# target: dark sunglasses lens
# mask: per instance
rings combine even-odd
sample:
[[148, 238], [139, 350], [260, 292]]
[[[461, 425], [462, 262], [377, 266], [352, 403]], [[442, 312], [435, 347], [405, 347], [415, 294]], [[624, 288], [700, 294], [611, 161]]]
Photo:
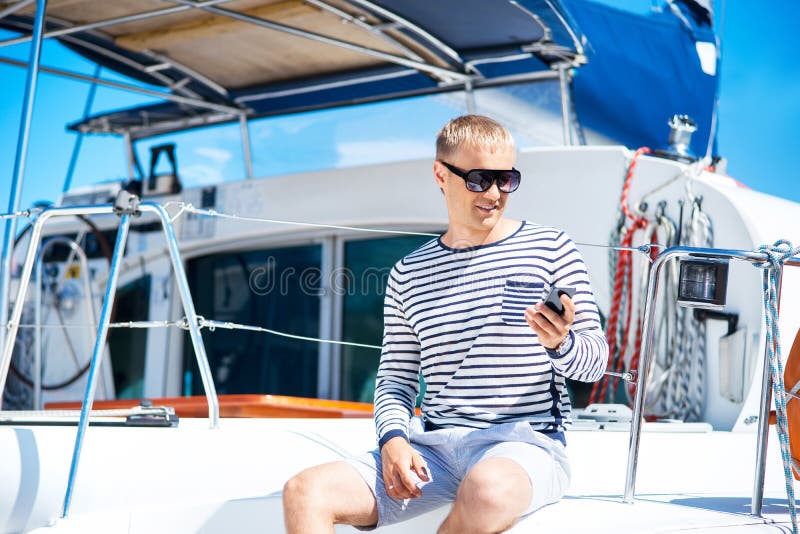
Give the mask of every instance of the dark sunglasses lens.
[[472, 171], [467, 174], [465, 181], [467, 189], [473, 192], [482, 192], [487, 190], [491, 186], [494, 177], [491, 172], [481, 171]]
[[519, 187], [521, 180], [521, 174], [517, 171], [506, 171], [498, 174], [497, 180], [500, 191], [508, 193], [515, 191]]

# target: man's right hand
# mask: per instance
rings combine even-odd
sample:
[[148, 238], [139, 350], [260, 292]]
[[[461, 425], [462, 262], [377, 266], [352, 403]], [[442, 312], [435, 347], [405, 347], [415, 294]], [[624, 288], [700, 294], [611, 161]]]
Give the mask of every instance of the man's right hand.
[[415, 472], [420, 479], [428, 482], [427, 467], [418, 451], [414, 450], [408, 441], [404, 437], [398, 436], [386, 441], [381, 450], [381, 457], [383, 478], [387, 493], [391, 497], [397, 499], [407, 499], [420, 497], [422, 493], [411, 477], [411, 470]]

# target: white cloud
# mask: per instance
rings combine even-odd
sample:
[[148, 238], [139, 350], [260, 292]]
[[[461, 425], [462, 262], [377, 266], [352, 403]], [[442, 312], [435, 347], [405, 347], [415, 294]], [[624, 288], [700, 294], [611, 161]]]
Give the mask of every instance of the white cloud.
[[432, 156], [433, 148], [430, 142], [410, 139], [398, 139], [396, 140], [362, 141], [341, 142], [337, 144], [337, 151], [339, 158], [336, 166], [351, 166], [392, 161], [398, 161]]
[[198, 147], [194, 149], [194, 153], [199, 156], [209, 159], [217, 164], [224, 164], [232, 158], [232, 154], [230, 151], [218, 148], [210, 147]]
[[224, 181], [222, 170], [217, 167], [200, 164], [194, 164], [181, 168], [181, 177], [184, 178], [184, 182], [193, 185], [209, 185], [219, 183]]

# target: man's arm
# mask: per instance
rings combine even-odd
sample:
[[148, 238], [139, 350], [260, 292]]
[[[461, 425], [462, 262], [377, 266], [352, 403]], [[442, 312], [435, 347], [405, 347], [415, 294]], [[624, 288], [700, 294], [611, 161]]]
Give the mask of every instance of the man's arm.
[[577, 290], [572, 300], [566, 295], [560, 296], [565, 308], [564, 315], [559, 315], [541, 303], [527, 309], [525, 313], [526, 320], [538, 335], [541, 343], [545, 348], [556, 371], [565, 377], [585, 382], [595, 382], [602, 377], [607, 364], [609, 351], [607, 341], [599, 321], [599, 315], [590, 284], [585, 264], [571, 239], [562, 233], [557, 240], [558, 248], [557, 256], [554, 262], [553, 286], [573, 286]]
[[405, 314], [398, 286], [397, 271], [395, 267], [390, 273], [384, 303], [384, 326], [383, 347], [376, 381], [374, 414], [379, 447], [381, 455], [384, 482], [389, 496], [400, 499], [419, 497], [421, 492], [410, 475], [412, 469], [422, 480], [428, 480], [425, 466], [418, 452], [410, 446], [408, 432], [409, 422], [414, 410], [415, 402], [419, 389], [420, 353], [419, 341]]
[[390, 273], [384, 301], [384, 323], [383, 346], [376, 380], [374, 413], [379, 447], [381, 447], [391, 438], [401, 436], [408, 440], [408, 425], [414, 410], [415, 402], [419, 390], [420, 348], [418, 339], [405, 314], [398, 287], [397, 270], [395, 266]]

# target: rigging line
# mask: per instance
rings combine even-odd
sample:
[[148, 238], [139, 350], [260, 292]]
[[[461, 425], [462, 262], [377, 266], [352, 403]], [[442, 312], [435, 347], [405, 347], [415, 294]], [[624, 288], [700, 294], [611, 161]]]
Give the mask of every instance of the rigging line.
[[639, 200], [639, 206], [635, 206], [634, 210], [641, 215], [643, 215], [639, 208], [648, 198], [664, 189], [670, 185], [684, 177], [690, 180], [697, 178], [702, 174], [703, 169], [709, 161], [704, 158], [686, 166], [681, 172], [652, 189], [643, 194]]
[[296, 221], [291, 221], [243, 216], [223, 213], [212, 209], [205, 209], [195, 208], [192, 204], [188, 204], [179, 202], [171, 202], [170, 204], [176, 204], [182, 207], [175, 217], [184, 212], [192, 213], [234, 220], [239, 220], [249, 222], [257, 222], [303, 226], [346, 230], [389, 234], [406, 235], [412, 235], [432, 237], [440, 237], [439, 233], [429, 233], [392, 230], [376, 229], [327, 224]]
[[[430, 237], [440, 237], [440, 233], [413, 232], [409, 231], [380, 229], [327, 224], [262, 218], [229, 214], [211, 209], [203, 209], [194, 207], [191, 203], [186, 203], [178, 201], [169, 201], [162, 206], [166, 209], [172, 206], [178, 206], [179, 210], [170, 218], [172, 223], [184, 213], [191, 213], [247, 222], [258, 222], [334, 229], [401, 235], [412, 235]], [[599, 244], [576, 242], [574, 243], [580, 246], [608, 248], [620, 251], [626, 250], [649, 254], [652, 248], [668, 248], [662, 244], [648, 244], [637, 247], [628, 247], [612, 246], [605, 244]]]
[[625, 381], [631, 384], [635, 385], [636, 381], [636, 370], [630, 370], [632, 371], [622, 372], [604, 371], [604, 375], [612, 376], [615, 377], [620, 378]]
[[54, 323], [32, 324], [28, 323], [24, 324], [19, 324], [15, 325], [9, 321], [8, 326], [9, 328], [15, 326], [20, 329], [45, 328], [57, 329], [58, 328], [90, 328], [94, 331], [97, 328], [87, 324], [82, 324], [78, 323], [70, 324], [65, 324], [63, 325]]
[[[218, 329], [251, 331], [267, 333], [277, 336], [300, 340], [380, 350], [382, 346], [376, 345], [303, 336], [260, 327], [229, 322], [224, 322], [206, 319], [198, 315], [198, 327], [207, 328], [211, 331]], [[156, 328], [168, 328], [173, 327], [188, 330], [188, 322], [185, 318], [179, 321], [131, 321], [110, 323], [108, 328], [128, 328], [133, 329]], [[40, 325], [41, 327], [50, 328], [60, 327], [69, 328], [86, 328], [90, 325], [76, 324], [65, 325]], [[35, 328], [36, 324], [18, 324], [17, 328]]]
[[239, 324], [230, 322], [222, 322], [204, 319], [203, 317], [198, 317], [198, 322], [200, 327], [206, 327], [213, 331], [218, 328], [222, 329], [254, 331], [268, 333], [274, 335], [293, 339], [357, 347], [381, 350], [383, 346], [325, 339], [290, 334], [266, 328]]
[[623, 251], [638, 252], [649, 255], [651, 251], [651, 249], [656, 248], [664, 249], [668, 248], [668, 245], [655, 243], [649, 243], [641, 245], [637, 247], [630, 247], [605, 244], [598, 244], [578, 242], [574, 242], [575, 245], [588, 247], [603, 248], [618, 251]]
[[776, 416], [776, 424], [783, 466], [784, 476], [793, 534], [798, 534], [798, 525], [795, 501], [793, 477], [791, 471], [793, 463], [790, 448], [787, 412], [786, 388], [784, 382], [784, 370], [781, 355], [780, 330], [777, 307], [778, 299], [779, 275], [783, 268], [784, 262], [800, 252], [800, 247], [796, 248], [787, 240], [778, 240], [772, 246], [761, 245], [758, 250], [766, 254], [767, 260], [753, 265], [762, 270], [762, 288], [764, 296], [764, 324], [766, 328], [766, 358], [769, 364], [769, 371], [772, 384]]

